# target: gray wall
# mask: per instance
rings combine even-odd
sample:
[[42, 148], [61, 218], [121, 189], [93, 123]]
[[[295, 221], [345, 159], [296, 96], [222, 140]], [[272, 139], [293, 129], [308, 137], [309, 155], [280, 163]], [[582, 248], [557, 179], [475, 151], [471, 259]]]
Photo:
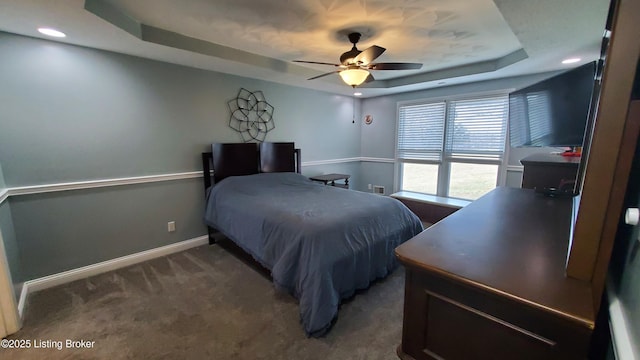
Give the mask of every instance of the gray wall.
[[3, 173], [2, 166], [0, 162], [0, 191], [6, 188], [6, 186]]
[[[267, 101], [274, 106], [275, 129], [267, 135], [267, 141], [293, 141], [302, 149], [303, 161], [358, 157], [360, 153], [360, 123], [353, 124], [353, 98], [164, 63], [118, 54], [8, 34], [0, 32], [0, 52], [2, 56], [0, 99], [0, 159], [8, 187], [196, 171], [201, 169], [200, 152], [207, 151], [211, 142], [239, 142], [241, 137], [228, 127], [229, 113], [226, 102], [235, 98], [240, 88], [263, 91]], [[11, 210], [22, 269], [19, 280], [27, 280], [203, 235], [207, 232], [201, 220], [203, 205], [201, 179], [191, 179], [158, 183], [11, 197]], [[310, 166], [303, 169], [305, 175], [333, 172], [351, 173], [358, 184], [359, 162], [332, 165]], [[167, 234], [166, 223], [175, 220], [179, 231]]]
[[[19, 254], [14, 228], [9, 198], [2, 203], [0, 203], [0, 238], [2, 239], [6, 257], [13, 283], [15, 295], [18, 297], [23, 283], [18, 280], [22, 278]], [[0, 192], [6, 189], [1, 163], [0, 166]]]
[[[201, 179], [186, 180], [94, 189], [19, 196], [10, 200], [16, 234], [19, 243], [24, 280], [31, 279], [79, 267], [196, 237], [206, 234], [206, 229], [202, 224], [202, 211], [204, 204]], [[176, 221], [176, 232], [167, 233], [168, 220]]]
[[[479, 95], [489, 92], [503, 91], [521, 88], [552, 76], [557, 73], [545, 73], [532, 75], [443, 87], [427, 90], [364, 99], [362, 106], [362, 118], [366, 115], [372, 115], [374, 120], [372, 125], [362, 125], [361, 146], [361, 157], [395, 158], [396, 119], [398, 102], [428, 99], [438, 99], [454, 97]], [[364, 162], [361, 166], [361, 185], [363, 189], [369, 183], [384, 185], [388, 189], [393, 189], [394, 164]], [[549, 148], [510, 148], [507, 163], [513, 166], [520, 166], [520, 159], [534, 153], [553, 151]], [[519, 187], [521, 182], [521, 171], [508, 171], [505, 185]]]
[[239, 141], [239, 136], [228, 126], [229, 114], [226, 102], [236, 97], [239, 89], [262, 90], [268, 102], [275, 107], [275, 128], [267, 137], [268, 141], [293, 140], [304, 152], [304, 161], [359, 156], [359, 124], [352, 124], [353, 103], [351, 98], [326, 93], [190, 68], [63, 44], [0, 33], [0, 50], [3, 56], [1, 100], [3, 107], [0, 153], [7, 185], [14, 186], [188, 171], [200, 169], [199, 154], [213, 141]]
[[21, 290], [23, 281], [22, 282], [23, 275], [21, 271], [21, 263], [18, 246], [14, 229], [13, 220], [9, 201], [4, 201], [0, 206], [0, 231], [11, 276], [14, 288], [14, 293], [18, 299]]

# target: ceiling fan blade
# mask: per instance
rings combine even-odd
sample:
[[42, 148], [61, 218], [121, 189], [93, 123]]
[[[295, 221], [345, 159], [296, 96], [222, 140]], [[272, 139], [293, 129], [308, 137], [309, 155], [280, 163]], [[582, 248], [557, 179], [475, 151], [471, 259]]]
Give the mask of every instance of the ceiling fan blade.
[[378, 63], [374, 64], [369, 64], [366, 68], [373, 70], [407, 70], [420, 69], [423, 65], [420, 63]]
[[369, 74], [368, 76], [363, 83], [367, 83], [371, 82], [376, 80], [375, 79], [372, 74]]
[[381, 55], [386, 49], [378, 46], [374, 45], [364, 50], [358, 55], [353, 59], [354, 63], [361, 63], [361, 65], [367, 65]]
[[335, 73], [338, 73], [342, 70], [337, 70], [339, 71], [334, 71], [327, 73], [322, 74], [308, 79], [306, 80], [312, 80], [320, 78], [326, 76], [331, 75]]
[[310, 61], [297, 60], [293, 60], [293, 62], [302, 63], [315, 64], [324, 65], [328, 65], [338, 67], [342, 67], [342, 65], [338, 64], [322, 62]]

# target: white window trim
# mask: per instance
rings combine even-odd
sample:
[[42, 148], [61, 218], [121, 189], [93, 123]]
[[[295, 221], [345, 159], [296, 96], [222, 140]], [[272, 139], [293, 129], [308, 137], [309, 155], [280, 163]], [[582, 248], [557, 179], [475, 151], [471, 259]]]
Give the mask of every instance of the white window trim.
[[[440, 102], [444, 102], [464, 100], [473, 100], [485, 97], [502, 96], [507, 96], [516, 89], [514, 88], [508, 88], [499, 90], [483, 92], [469, 93], [458, 95], [446, 96], [400, 101], [396, 102], [396, 119], [394, 149], [394, 173], [393, 186], [394, 192], [401, 191], [400, 186], [402, 182], [401, 167], [405, 160], [398, 157], [398, 143], [400, 108], [403, 106], [420, 105]], [[498, 172], [496, 182], [496, 187], [505, 185], [507, 176], [507, 168], [509, 152], [509, 125], [507, 120], [505, 141], [505, 146], [502, 159], [494, 161], [488, 160], [475, 160], [457, 159], [453, 161], [444, 157], [441, 162], [434, 161], [416, 160], [407, 161], [410, 163], [425, 164], [435, 164], [440, 165], [438, 176], [437, 195], [445, 193], [448, 186], [449, 179], [447, 178], [450, 174], [450, 169], [443, 171], [442, 166], [450, 167], [451, 162], [485, 164], [498, 164]], [[507, 108], [507, 119], [508, 119], [509, 114]]]

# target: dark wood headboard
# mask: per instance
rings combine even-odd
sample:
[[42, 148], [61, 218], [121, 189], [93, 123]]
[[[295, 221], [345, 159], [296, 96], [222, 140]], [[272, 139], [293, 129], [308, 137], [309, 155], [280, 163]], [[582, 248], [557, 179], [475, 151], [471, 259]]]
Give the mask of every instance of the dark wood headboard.
[[264, 173], [281, 172], [296, 172], [300, 167], [297, 162], [301, 159], [296, 154], [296, 150], [293, 142], [284, 142], [280, 143], [262, 142], [259, 147], [260, 163], [260, 172]]
[[295, 149], [294, 142], [264, 142], [260, 143], [212, 143], [212, 151], [202, 153], [203, 170], [205, 191], [210, 187], [226, 177], [276, 172], [294, 172], [301, 173], [301, 149]]

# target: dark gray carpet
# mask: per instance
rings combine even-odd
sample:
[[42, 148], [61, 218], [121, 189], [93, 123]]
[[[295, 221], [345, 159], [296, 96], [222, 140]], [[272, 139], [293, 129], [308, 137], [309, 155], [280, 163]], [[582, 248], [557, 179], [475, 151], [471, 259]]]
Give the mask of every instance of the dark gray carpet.
[[341, 306], [338, 321], [328, 335], [321, 339], [307, 338], [299, 323], [298, 305], [291, 296], [276, 292], [269, 280], [220, 246], [204, 246], [32, 294], [28, 300], [24, 327], [10, 339], [47, 340], [95, 340], [94, 349], [42, 349], [14, 350], [0, 349], [0, 359], [277, 359], [396, 359], [395, 350], [401, 338], [404, 273], [401, 267], [388, 277], [352, 298]]

